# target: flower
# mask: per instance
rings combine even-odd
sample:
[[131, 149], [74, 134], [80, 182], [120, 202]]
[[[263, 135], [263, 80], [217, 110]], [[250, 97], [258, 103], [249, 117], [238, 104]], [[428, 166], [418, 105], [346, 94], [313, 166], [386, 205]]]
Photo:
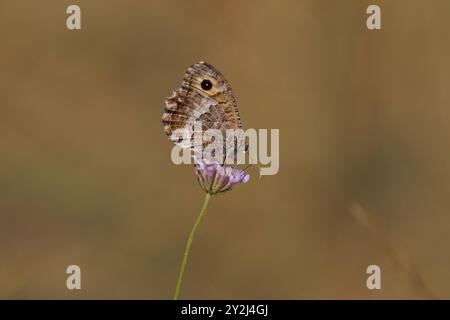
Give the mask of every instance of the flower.
[[243, 171], [232, 167], [226, 167], [221, 165], [216, 161], [211, 161], [204, 159], [195, 159], [195, 169], [198, 181], [201, 188], [211, 195], [220, 194], [230, 190], [235, 185], [239, 183], [247, 183], [251, 177]]

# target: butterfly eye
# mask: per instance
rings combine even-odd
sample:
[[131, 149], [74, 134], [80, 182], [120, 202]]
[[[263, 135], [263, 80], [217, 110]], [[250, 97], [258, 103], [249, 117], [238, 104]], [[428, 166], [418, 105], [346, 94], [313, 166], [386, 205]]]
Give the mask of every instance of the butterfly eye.
[[203, 90], [210, 90], [212, 88], [212, 84], [210, 80], [205, 79], [205, 81], [204, 79], [201, 83], [201, 86]]

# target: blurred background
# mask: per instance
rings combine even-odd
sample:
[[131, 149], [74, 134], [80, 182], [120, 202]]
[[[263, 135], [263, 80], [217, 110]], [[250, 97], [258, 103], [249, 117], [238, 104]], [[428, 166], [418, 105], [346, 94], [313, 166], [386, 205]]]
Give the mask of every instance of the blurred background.
[[[172, 299], [185, 242], [204, 199], [191, 166], [175, 166], [170, 159], [171, 145], [164, 133], [161, 122], [165, 98], [178, 88], [186, 68], [201, 59], [214, 64], [232, 84], [245, 128], [280, 128], [280, 172], [259, 180], [256, 166], [250, 169], [251, 181], [222, 196], [214, 197], [193, 246], [181, 298], [202, 299], [391, 299], [450, 298], [450, 214], [450, 2], [446, 0], [346, 1], [305, 0], [301, 1], [119, 1], [1, 0], [0, 13], [0, 298], [43, 299]], [[366, 8], [370, 3], [381, 6], [382, 30], [370, 32], [366, 27]], [[81, 8], [82, 31], [66, 30], [66, 7], [77, 3]], [[81, 266], [82, 291], [66, 289], [66, 267], [72, 264]], [[366, 289], [366, 268], [373, 263], [382, 267], [381, 290]]]

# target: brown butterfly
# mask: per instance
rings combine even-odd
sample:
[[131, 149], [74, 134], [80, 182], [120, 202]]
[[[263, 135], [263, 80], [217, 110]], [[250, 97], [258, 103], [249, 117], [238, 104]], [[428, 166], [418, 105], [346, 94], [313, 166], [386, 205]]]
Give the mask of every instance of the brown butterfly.
[[[194, 140], [194, 135], [198, 129], [198, 123], [203, 133], [209, 129], [215, 129], [220, 131], [225, 138], [227, 129], [241, 129], [242, 126], [235, 97], [229, 83], [221, 73], [213, 66], [205, 62], [201, 61], [188, 68], [184, 76], [180, 88], [174, 91], [172, 95], [166, 99], [165, 111], [162, 117], [164, 129], [170, 140], [175, 143], [187, 148], [194, 148], [200, 144], [204, 147], [213, 141], [209, 138], [204, 138], [199, 142]], [[188, 138], [175, 134], [179, 130], [188, 130], [189, 134]], [[234, 153], [237, 152], [236, 146], [234, 146]], [[248, 149], [247, 144], [242, 149]], [[226, 149], [224, 155], [229, 153]]]

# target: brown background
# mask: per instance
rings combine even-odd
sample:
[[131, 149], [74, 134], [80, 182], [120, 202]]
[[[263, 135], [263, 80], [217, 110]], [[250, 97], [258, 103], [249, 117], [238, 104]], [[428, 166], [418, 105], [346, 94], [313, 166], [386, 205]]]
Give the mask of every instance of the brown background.
[[[258, 180], [256, 168], [251, 168], [252, 180], [222, 196], [213, 198], [193, 248], [181, 297], [199, 299], [429, 298], [450, 298], [449, 212], [450, 208], [450, 109], [450, 1], [387, 1], [105, 1], [30, 1], [2, 0], [0, 10], [0, 298], [108, 298], [171, 299], [185, 242], [205, 195], [197, 185], [191, 166], [174, 166], [170, 160], [171, 146], [163, 132], [161, 121], [165, 97], [178, 87], [186, 67], [201, 59], [216, 65], [233, 85], [245, 128], [280, 128], [280, 172]], [[382, 7], [382, 31], [368, 31], [365, 25], [367, 5], [376, 3]], [[67, 5], [80, 4], [82, 12], [82, 31], [68, 31], [65, 26]], [[369, 291], [366, 287], [366, 266], [377, 263], [382, 269], [382, 291]], [[66, 267], [74, 263], [82, 268], [82, 291], [66, 290]]]

